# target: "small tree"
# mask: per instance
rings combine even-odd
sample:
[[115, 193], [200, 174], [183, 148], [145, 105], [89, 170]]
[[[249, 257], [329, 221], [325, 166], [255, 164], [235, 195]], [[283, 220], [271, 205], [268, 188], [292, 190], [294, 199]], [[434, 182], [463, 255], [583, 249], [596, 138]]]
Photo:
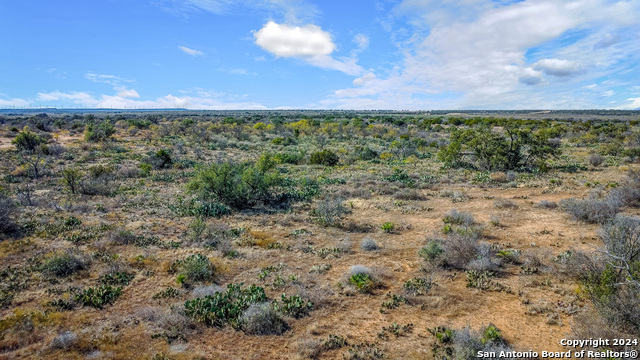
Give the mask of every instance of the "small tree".
[[74, 196], [78, 192], [79, 188], [79, 184], [82, 178], [82, 172], [76, 168], [67, 168], [62, 170], [63, 182], [69, 189]]
[[450, 144], [439, 151], [438, 159], [444, 162], [446, 166], [457, 167], [464, 166], [492, 171], [499, 170], [515, 170], [523, 168], [532, 168], [543, 169], [547, 158], [561, 154], [559, 148], [549, 141], [550, 134], [546, 131], [542, 130], [534, 132], [528, 129], [522, 129], [511, 126], [504, 126], [504, 135], [493, 131], [488, 127], [474, 128], [463, 130], [455, 130], [451, 135]]
[[37, 150], [40, 145], [47, 143], [47, 140], [41, 137], [35, 133], [31, 132], [28, 127], [25, 127], [23, 131], [21, 132], [13, 139], [11, 143], [15, 145], [17, 150], [21, 152], [32, 152]]
[[310, 159], [310, 164], [313, 164], [329, 166], [334, 166], [338, 164], [339, 158], [337, 154], [332, 151], [328, 149], [324, 149], [324, 150], [312, 153]]
[[26, 168], [29, 175], [35, 179], [39, 179], [42, 174], [48, 165], [49, 158], [48, 157], [48, 148], [45, 144], [40, 144], [36, 149], [32, 151], [26, 150], [20, 152], [19, 156], [23, 164]]
[[85, 130], [85, 141], [90, 142], [99, 142], [108, 140], [116, 132], [115, 127], [108, 121], [106, 120], [101, 123], [97, 125], [92, 124], [88, 124]]

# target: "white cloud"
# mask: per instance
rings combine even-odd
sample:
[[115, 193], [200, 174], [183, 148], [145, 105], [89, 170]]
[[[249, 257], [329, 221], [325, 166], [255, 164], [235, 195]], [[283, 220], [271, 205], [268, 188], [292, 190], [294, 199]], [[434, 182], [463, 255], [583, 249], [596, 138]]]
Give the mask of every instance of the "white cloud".
[[[48, 93], [38, 93], [38, 101], [69, 101], [77, 105], [94, 108], [137, 109], [164, 108], [180, 108], [210, 110], [267, 109], [265, 106], [254, 102], [234, 101], [225, 101], [219, 98], [221, 94], [202, 91], [197, 91], [197, 96], [175, 96], [170, 94], [165, 96], [159, 97], [154, 100], [137, 100], [131, 98], [138, 98], [139, 94], [133, 90], [126, 90], [124, 89], [115, 95], [109, 95], [103, 94], [99, 96], [94, 96], [85, 92], [64, 92], [56, 91]], [[26, 106], [26, 104], [14, 104], [17, 106]], [[0, 100], [0, 106], [4, 103]]]
[[291, 58], [299, 58], [311, 64], [322, 68], [341, 71], [349, 75], [358, 75], [362, 73], [362, 69], [357, 63], [357, 59], [353, 58], [343, 58], [337, 59], [330, 56], [336, 48], [329, 33], [314, 25], [297, 26], [277, 23], [270, 21], [262, 27], [264, 28], [254, 33], [255, 41], [258, 46], [278, 57]]
[[29, 106], [29, 102], [23, 99], [17, 98], [8, 99], [4, 99], [0, 98], [0, 107], [6, 107], [10, 108], [15, 107], [24, 107]]
[[118, 85], [124, 82], [132, 82], [133, 80], [123, 78], [118, 76], [105, 74], [98, 74], [89, 72], [85, 74], [85, 79], [98, 83], [106, 83], [112, 85]]
[[370, 72], [360, 77], [353, 80], [353, 85], [360, 86], [364, 85], [366, 83], [376, 79], [376, 75], [374, 73]]
[[127, 98], [140, 98], [140, 96], [137, 91], [136, 91], [132, 89], [127, 89], [123, 87], [118, 88], [115, 90], [118, 90], [117, 96]]
[[386, 77], [367, 81], [363, 78], [354, 80], [354, 88], [337, 90], [320, 105], [328, 107], [358, 108], [375, 104], [391, 104], [390, 108], [426, 107], [449, 108], [493, 107], [497, 108], [550, 107], [583, 108], [594, 107], [602, 98], [595, 92], [580, 94], [580, 84], [590, 84], [600, 77], [627, 72], [633, 75], [640, 60], [640, 44], [637, 40], [640, 29], [640, 1], [575, 0], [570, 2], [559, 0], [492, 1], [488, 0], [403, 0], [391, 13], [388, 21], [394, 21], [400, 16], [407, 19], [413, 28], [407, 28], [406, 23], [392, 24], [388, 28], [404, 60], [399, 69]]
[[562, 77], [574, 75], [580, 72], [582, 69], [580, 65], [573, 61], [557, 59], [543, 59], [533, 64], [533, 69], [538, 70], [550, 75], [558, 77]]
[[518, 79], [520, 83], [522, 83], [528, 85], [535, 85], [541, 82], [542, 80], [542, 74], [538, 71], [537, 71], [530, 67], [524, 69]]
[[370, 40], [368, 36], [360, 33], [356, 35], [355, 35], [353, 39], [354, 43], [356, 43], [357, 44], [359, 49], [363, 50], [367, 48], [368, 48]]
[[618, 109], [622, 109], [635, 110], [640, 109], [640, 97], [637, 98], [630, 98], [625, 101], [629, 102], [629, 103], [622, 106], [618, 107]]
[[256, 44], [265, 50], [279, 57], [311, 57], [331, 54], [336, 48], [329, 33], [324, 31], [320, 27], [313, 25], [307, 25], [303, 27], [283, 24], [278, 24], [270, 20], [263, 28], [254, 33]]
[[76, 104], [81, 104], [85, 106], [92, 106], [97, 104], [97, 100], [92, 97], [93, 96], [86, 92], [75, 92], [65, 93], [58, 91], [47, 93], [38, 93], [38, 101], [54, 101], [65, 100], [70, 101]]
[[178, 46], [179, 49], [185, 53], [192, 56], [200, 56], [205, 54], [201, 51], [193, 49], [183, 46]]

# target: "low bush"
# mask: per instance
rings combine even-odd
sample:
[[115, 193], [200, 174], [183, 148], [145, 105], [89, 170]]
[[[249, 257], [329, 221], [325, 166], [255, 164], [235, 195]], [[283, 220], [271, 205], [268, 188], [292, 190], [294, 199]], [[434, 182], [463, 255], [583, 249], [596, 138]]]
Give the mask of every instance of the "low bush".
[[239, 210], [250, 208], [260, 203], [267, 204], [273, 204], [289, 199], [283, 196], [285, 192], [281, 185], [283, 181], [279, 173], [274, 170], [275, 162], [270, 154], [263, 154], [257, 163], [241, 163], [229, 162], [211, 165], [196, 172], [195, 176], [187, 185], [188, 191], [195, 194], [204, 202], [219, 202], [228, 207]]
[[239, 319], [240, 326], [245, 333], [252, 335], [282, 335], [288, 328], [288, 326], [282, 317], [272, 308], [270, 303], [253, 304], [251, 305], [244, 311]]
[[46, 144], [47, 140], [37, 134], [30, 131], [26, 128], [16, 136], [11, 142], [14, 146], [15, 145], [17, 150], [21, 152], [34, 152], [42, 145]]
[[379, 247], [376, 242], [372, 238], [368, 237], [365, 237], [361, 242], [360, 246], [362, 250], [367, 251], [375, 251], [379, 249]]
[[61, 277], [67, 277], [80, 270], [84, 269], [86, 265], [85, 262], [78, 257], [68, 252], [61, 251], [63, 252], [56, 252], [49, 254], [41, 267], [43, 273], [50, 276]]
[[155, 170], [162, 169], [168, 169], [172, 167], [174, 163], [171, 155], [171, 151], [166, 149], [162, 149], [150, 154], [143, 162], [150, 164]]
[[518, 207], [517, 203], [512, 200], [506, 199], [498, 199], [494, 201], [494, 207], [498, 208], [499, 209], [510, 209], [515, 210], [513, 209], [518, 209]]
[[184, 285], [189, 285], [196, 282], [208, 281], [212, 279], [215, 273], [213, 265], [207, 257], [201, 254], [194, 254], [179, 262], [178, 266], [180, 269], [178, 276], [178, 282]]
[[619, 211], [622, 204], [621, 204], [620, 200], [612, 197], [606, 197], [603, 199], [598, 199], [591, 197], [584, 199], [576, 199], [572, 198], [561, 200], [559, 206], [566, 212], [571, 215], [574, 219], [584, 221], [588, 223], [603, 223], [613, 218]]
[[343, 216], [348, 213], [347, 209], [343, 204], [342, 199], [335, 199], [325, 198], [318, 203], [316, 209], [312, 210], [310, 214], [315, 221], [321, 225], [326, 226], [336, 226]]
[[594, 154], [589, 157], [589, 162], [592, 166], [597, 167], [601, 165], [604, 162], [605, 158], [598, 154]]
[[339, 163], [339, 159], [338, 155], [334, 152], [328, 149], [324, 149], [324, 150], [312, 153], [310, 157], [309, 163], [315, 165], [334, 166]]
[[86, 125], [85, 133], [84, 137], [86, 142], [100, 142], [105, 141], [110, 139], [112, 135], [116, 132], [115, 128], [109, 121], [104, 121], [98, 125], [90, 124]]
[[433, 284], [429, 279], [416, 277], [411, 279], [404, 282], [403, 287], [406, 294], [414, 296], [423, 295], [427, 293], [431, 288]]
[[122, 287], [113, 287], [110, 285], [101, 285], [96, 287], [91, 287], [84, 290], [75, 295], [75, 300], [84, 306], [89, 306], [100, 309], [107, 305], [114, 303], [122, 293]]
[[443, 222], [446, 224], [470, 226], [474, 223], [474, 218], [472, 214], [465, 212], [459, 212], [454, 208], [447, 213], [443, 219]]
[[314, 304], [310, 301], [304, 300], [298, 295], [293, 295], [288, 297], [283, 293], [280, 301], [276, 300], [273, 301], [272, 305], [275, 310], [283, 314], [297, 318], [301, 318], [308, 315], [314, 308]]
[[554, 209], [558, 207], [558, 204], [555, 202], [547, 200], [541, 200], [537, 205], [536, 203], [536, 207], [550, 209]]
[[494, 325], [490, 324], [477, 332], [468, 327], [459, 330], [455, 330], [444, 327], [438, 327], [431, 329], [427, 329], [435, 338], [435, 343], [432, 347], [432, 352], [435, 359], [472, 359], [477, 357], [478, 352], [494, 352], [498, 354], [502, 351], [513, 351], [503, 337], [501, 331]]
[[234, 327], [239, 329], [239, 318], [246, 309], [253, 304], [263, 303], [267, 301], [266, 295], [264, 289], [255, 285], [242, 290], [242, 284], [228, 284], [226, 292], [217, 292], [211, 295], [186, 301], [184, 305], [186, 315], [198, 322], [202, 322], [208, 326], [214, 326], [221, 327], [228, 323]]
[[359, 292], [364, 293], [370, 293], [374, 290], [380, 286], [380, 284], [374, 275], [371, 269], [367, 267], [360, 265], [356, 265], [351, 267], [347, 275], [348, 280], [348, 284], [353, 287]]

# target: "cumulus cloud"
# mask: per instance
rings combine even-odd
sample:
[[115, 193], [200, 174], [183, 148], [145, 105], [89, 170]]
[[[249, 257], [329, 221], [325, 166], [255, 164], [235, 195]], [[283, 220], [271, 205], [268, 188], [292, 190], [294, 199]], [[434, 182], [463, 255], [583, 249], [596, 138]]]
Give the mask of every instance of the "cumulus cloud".
[[518, 79], [520, 83], [522, 83], [528, 85], [535, 85], [541, 82], [542, 80], [542, 74], [539, 72], [529, 67], [524, 69]]
[[353, 81], [353, 85], [360, 86], [364, 85], [364, 84], [374, 80], [376, 79], [376, 75], [374, 73], [370, 72], [363, 76], [355, 79]]
[[315, 66], [327, 69], [338, 70], [350, 75], [359, 75], [362, 71], [361, 67], [357, 64], [357, 60], [352, 58], [343, 58], [337, 59], [331, 56], [336, 48], [330, 34], [319, 27], [311, 24], [303, 26], [299, 26], [275, 23], [274, 21], [270, 21], [258, 31], [254, 33], [255, 41], [258, 46], [278, 57], [289, 58], [299, 58]]
[[123, 87], [121, 87], [115, 90], [118, 90], [117, 96], [125, 98], [140, 98], [140, 96], [137, 91], [136, 91], [132, 89], [127, 89]]
[[336, 48], [329, 33], [324, 31], [320, 27], [313, 25], [307, 25], [302, 27], [283, 24], [278, 24], [270, 20], [263, 28], [254, 33], [256, 44], [265, 50], [279, 57], [311, 57], [331, 54]]
[[[321, 104], [326, 107], [357, 108], [374, 104], [388, 104], [394, 98], [399, 101], [391, 108], [427, 107], [431, 106], [465, 108], [493, 107], [498, 108], [547, 107], [592, 107], [601, 98], [594, 93], [581, 98], [576, 83], [581, 82], [588, 84], [599, 77], [622, 72], [634, 73], [640, 58], [640, 42], [632, 34], [640, 34], [640, 1], [575, 0], [570, 2], [558, 0], [493, 1], [489, 0], [402, 0], [390, 13], [388, 30], [404, 59], [398, 70], [372, 81], [356, 80], [352, 89], [337, 90]], [[393, 22], [399, 19], [407, 20], [412, 28], [408, 29], [405, 22], [397, 26]]]
[[631, 102], [622, 107], [622, 108], [627, 109], [634, 109], [632, 110], [640, 109], [640, 97], [638, 98], [630, 98], [626, 100], [629, 102]]
[[201, 51], [189, 48], [190, 47], [182, 46], [178, 46], [179, 49], [185, 53], [192, 56], [200, 56], [205, 54]]
[[558, 77], [562, 77], [574, 75], [578, 73], [582, 70], [580, 65], [573, 61], [558, 59], [543, 59], [533, 64], [533, 69], [542, 71], [547, 74]]

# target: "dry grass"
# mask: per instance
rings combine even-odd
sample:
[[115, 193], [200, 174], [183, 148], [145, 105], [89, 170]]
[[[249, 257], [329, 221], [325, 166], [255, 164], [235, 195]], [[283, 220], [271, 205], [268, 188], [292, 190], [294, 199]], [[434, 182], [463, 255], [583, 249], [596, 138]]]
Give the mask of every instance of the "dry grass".
[[[3, 275], [2, 281], [11, 285], [11, 300], [0, 308], [0, 358], [103, 358], [124, 359], [165, 354], [172, 359], [220, 358], [255, 359], [286, 358], [317, 359], [342, 358], [355, 345], [355, 352], [367, 352], [365, 344], [373, 344], [391, 358], [429, 358], [433, 339], [424, 329], [439, 326], [479, 329], [490, 322], [499, 327], [510, 344], [519, 349], [561, 351], [558, 340], [574, 334], [583, 337], [620, 335], [571, 309], [589, 309], [588, 302], [576, 291], [582, 262], [556, 261], [564, 253], [589, 254], [602, 243], [597, 235], [598, 225], [581, 222], [552, 206], [567, 198], [585, 198], [590, 189], [583, 182], [623, 183], [627, 169], [600, 163], [597, 172], [554, 172], [522, 180], [509, 173], [492, 173], [490, 187], [473, 184], [474, 175], [461, 170], [442, 170], [434, 158], [415, 159], [411, 164], [354, 161], [352, 165], [327, 168], [306, 165], [284, 166], [288, 178], [341, 179], [345, 181], [321, 185], [325, 202], [318, 197], [282, 209], [261, 206], [219, 218], [204, 219], [208, 233], [196, 242], [188, 236], [194, 215], [182, 216], [171, 210], [190, 178], [193, 168], [158, 170], [156, 177], [143, 177], [136, 159], [160, 148], [175, 148], [175, 141], [161, 136], [180, 127], [180, 120], [129, 133], [125, 126], [118, 131], [116, 146], [127, 151], [118, 153], [103, 145], [82, 143], [79, 135], [60, 137], [71, 158], [61, 157], [55, 169], [75, 164], [85, 169], [123, 153], [127, 164], [117, 169], [108, 189], [117, 189], [114, 197], [80, 195], [72, 198], [58, 184], [55, 172], [35, 186], [39, 206], [21, 207], [17, 222], [35, 227], [34, 231], [0, 243], [0, 271], [9, 266], [25, 271]], [[185, 316], [182, 308], [185, 300], [214, 295], [233, 283], [255, 284], [264, 288], [269, 300], [279, 299], [283, 293], [312, 301], [315, 309], [301, 319], [285, 318], [287, 330], [268, 309], [255, 307], [244, 316], [255, 320], [255, 326], [239, 332], [232, 327], [207, 327]], [[218, 149], [198, 139], [205, 131], [181, 132], [182, 152], [175, 150], [176, 161], [214, 161], [225, 156], [241, 161], [256, 159], [263, 150], [284, 151], [271, 143], [270, 132], [262, 143], [257, 131], [240, 126], [223, 137], [229, 147]], [[103, 310], [77, 306], [70, 311], [46, 305], [59, 299], [71, 301], [74, 289], [96, 286], [102, 276], [123, 271], [136, 273], [130, 285], [125, 285], [121, 297]], [[216, 275], [184, 287], [176, 281], [181, 272], [175, 262], [199, 253], [210, 260]], [[430, 269], [417, 253], [427, 243], [425, 233], [452, 240], [444, 248], [456, 255], [448, 265]], [[466, 268], [493, 270], [499, 283], [513, 291], [483, 291], [467, 286]], [[84, 266], [61, 269], [62, 276], [48, 276], [42, 266], [52, 254], [76, 254]], [[405, 166], [412, 179], [426, 178], [413, 188], [383, 179], [393, 166]], [[376, 333], [393, 323], [415, 325], [411, 333], [382, 342]], [[405, 295], [403, 284], [410, 279], [429, 277], [433, 282], [431, 288], [417, 295]], [[377, 282], [371, 291], [358, 291], [348, 284], [351, 276], [361, 270]], [[502, 250], [521, 250], [519, 261], [496, 261], [496, 253]], [[406, 297], [408, 301], [381, 313], [382, 303], [394, 295]], [[349, 345], [327, 349], [323, 344], [329, 336], [340, 334]], [[73, 214], [83, 223], [72, 229], [56, 228]], [[443, 217], [455, 217], [453, 233], [444, 235]], [[14, 160], [3, 160], [2, 172], [8, 174], [18, 166]], [[393, 234], [379, 230], [386, 221], [395, 223]], [[476, 228], [474, 235], [455, 233], [457, 227]], [[1, 147], [2, 159], [13, 156], [11, 147]], [[340, 197], [339, 215], [327, 206]], [[319, 209], [327, 222], [310, 215]], [[506, 181], [517, 181], [517, 187], [499, 186]], [[177, 291], [156, 296], [170, 287]], [[622, 208], [623, 212], [635, 213], [636, 209]], [[481, 229], [478, 224], [495, 224]], [[350, 156], [347, 149], [340, 156]], [[304, 143], [299, 148], [314, 146]]]

